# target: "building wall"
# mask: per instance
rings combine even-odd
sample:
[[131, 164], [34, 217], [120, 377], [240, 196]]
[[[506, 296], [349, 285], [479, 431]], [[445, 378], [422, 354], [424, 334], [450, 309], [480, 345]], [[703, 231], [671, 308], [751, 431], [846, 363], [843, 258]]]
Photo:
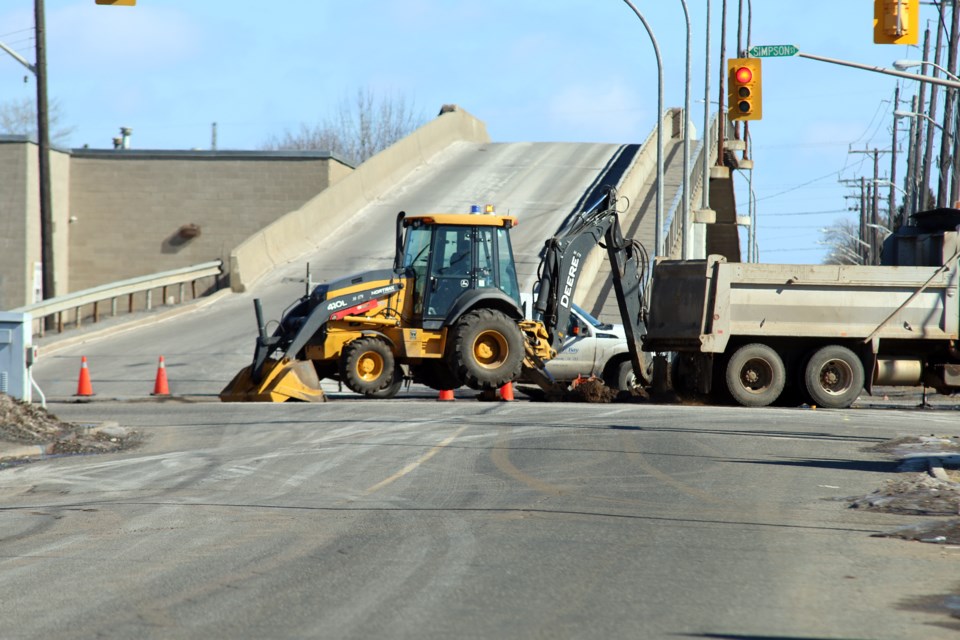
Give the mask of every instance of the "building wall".
[[0, 309], [11, 309], [22, 305], [25, 295], [28, 233], [27, 232], [27, 190], [28, 173], [27, 152], [27, 144], [6, 142], [0, 145], [0, 218]]
[[[271, 152], [159, 152], [123, 150], [111, 151], [73, 150], [70, 171], [70, 232], [69, 245], [70, 291], [74, 291], [109, 282], [195, 264], [220, 258], [228, 265], [231, 250], [256, 231], [286, 213], [297, 208], [353, 169], [326, 154]], [[190, 238], [179, 232], [185, 225], [196, 225], [200, 234]]]
[[[219, 259], [229, 265], [230, 251], [264, 226], [305, 203], [354, 169], [323, 152], [249, 152], [84, 150], [51, 150], [51, 192], [55, 295], [138, 276]], [[41, 259], [38, 152], [36, 144], [21, 136], [0, 136], [0, 310], [12, 309], [34, 302], [35, 266]], [[200, 234], [188, 239], [179, 233], [182, 226], [193, 224]]]

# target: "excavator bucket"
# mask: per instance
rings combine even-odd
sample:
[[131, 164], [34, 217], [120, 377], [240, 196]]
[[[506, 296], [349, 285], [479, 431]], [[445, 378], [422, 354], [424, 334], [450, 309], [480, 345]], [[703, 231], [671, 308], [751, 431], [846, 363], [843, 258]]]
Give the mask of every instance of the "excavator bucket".
[[307, 361], [268, 359], [264, 365], [260, 383], [255, 383], [252, 378], [252, 365], [242, 369], [224, 389], [219, 395], [222, 402], [283, 402], [289, 400], [297, 400], [307, 402], [325, 402], [326, 398], [320, 386], [320, 382], [312, 363]]

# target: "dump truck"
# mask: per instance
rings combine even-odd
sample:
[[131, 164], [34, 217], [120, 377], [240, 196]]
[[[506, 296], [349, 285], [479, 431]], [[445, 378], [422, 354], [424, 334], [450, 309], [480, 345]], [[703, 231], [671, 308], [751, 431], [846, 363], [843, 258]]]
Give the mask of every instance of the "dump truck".
[[663, 260], [654, 264], [643, 348], [650, 353], [672, 353], [670, 373], [677, 391], [732, 397], [740, 405], [756, 407], [779, 403], [848, 408], [865, 389], [870, 394], [874, 386], [929, 386], [944, 394], [960, 390], [960, 351], [957, 344], [960, 316], [958, 260], [960, 253], [960, 209], [938, 209], [914, 214], [911, 226], [902, 226], [884, 240], [881, 266], [730, 263], [715, 254], [703, 260]]
[[465, 387], [489, 392], [520, 378], [522, 372], [545, 389], [555, 384], [544, 367], [566, 337], [572, 296], [578, 280], [581, 253], [605, 238], [609, 256], [618, 262], [618, 298], [626, 290], [632, 297], [621, 304], [624, 317], [629, 317], [630, 353], [640, 379], [642, 370], [640, 311], [642, 295], [635, 244], [622, 238], [616, 209], [617, 195], [611, 188], [601, 200], [577, 215], [568, 232], [547, 240], [538, 283], [538, 299], [543, 320], [527, 320], [523, 311], [510, 236], [518, 218], [496, 214], [493, 206], [474, 206], [470, 213], [398, 214], [396, 220], [396, 251], [393, 267], [357, 274], [319, 285], [307, 292], [283, 315], [271, 336], [266, 333], [260, 300], [253, 301], [258, 330], [252, 363], [237, 373], [219, 395], [222, 401], [324, 401], [320, 379], [336, 380], [368, 398], [392, 398], [406, 379], [441, 391]]

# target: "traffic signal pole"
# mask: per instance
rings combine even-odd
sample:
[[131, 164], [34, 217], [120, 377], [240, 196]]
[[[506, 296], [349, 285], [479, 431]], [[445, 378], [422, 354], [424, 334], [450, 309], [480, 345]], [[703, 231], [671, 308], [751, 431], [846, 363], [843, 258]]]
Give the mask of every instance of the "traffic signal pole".
[[869, 65], [801, 52], [797, 52], [796, 56], [812, 60], [834, 64], [908, 79], [919, 82], [923, 82], [935, 85], [948, 87], [956, 89], [960, 87], [960, 82], [944, 78], [932, 77], [914, 73], [904, 72], [894, 69]]

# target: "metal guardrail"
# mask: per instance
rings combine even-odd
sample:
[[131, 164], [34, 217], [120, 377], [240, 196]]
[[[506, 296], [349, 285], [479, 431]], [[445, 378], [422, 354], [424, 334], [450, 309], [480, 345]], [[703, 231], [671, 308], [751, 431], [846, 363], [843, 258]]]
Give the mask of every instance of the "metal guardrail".
[[43, 337], [48, 317], [56, 316], [57, 332], [64, 331], [64, 313], [74, 311], [74, 325], [80, 327], [84, 316], [83, 311], [84, 307], [92, 306], [91, 316], [94, 322], [99, 322], [101, 315], [101, 303], [110, 302], [110, 316], [117, 316], [119, 298], [127, 297], [127, 309], [129, 314], [135, 310], [135, 294], [145, 293], [144, 309], [149, 310], [153, 308], [153, 290], [161, 290], [162, 302], [166, 304], [169, 287], [178, 287], [177, 303], [183, 303], [187, 283], [191, 284], [191, 298], [197, 298], [197, 281], [203, 278], [222, 275], [222, 260], [216, 260], [196, 265], [124, 280], [99, 286], [52, 298], [12, 310], [18, 312], [29, 312], [39, 327], [35, 332]]

